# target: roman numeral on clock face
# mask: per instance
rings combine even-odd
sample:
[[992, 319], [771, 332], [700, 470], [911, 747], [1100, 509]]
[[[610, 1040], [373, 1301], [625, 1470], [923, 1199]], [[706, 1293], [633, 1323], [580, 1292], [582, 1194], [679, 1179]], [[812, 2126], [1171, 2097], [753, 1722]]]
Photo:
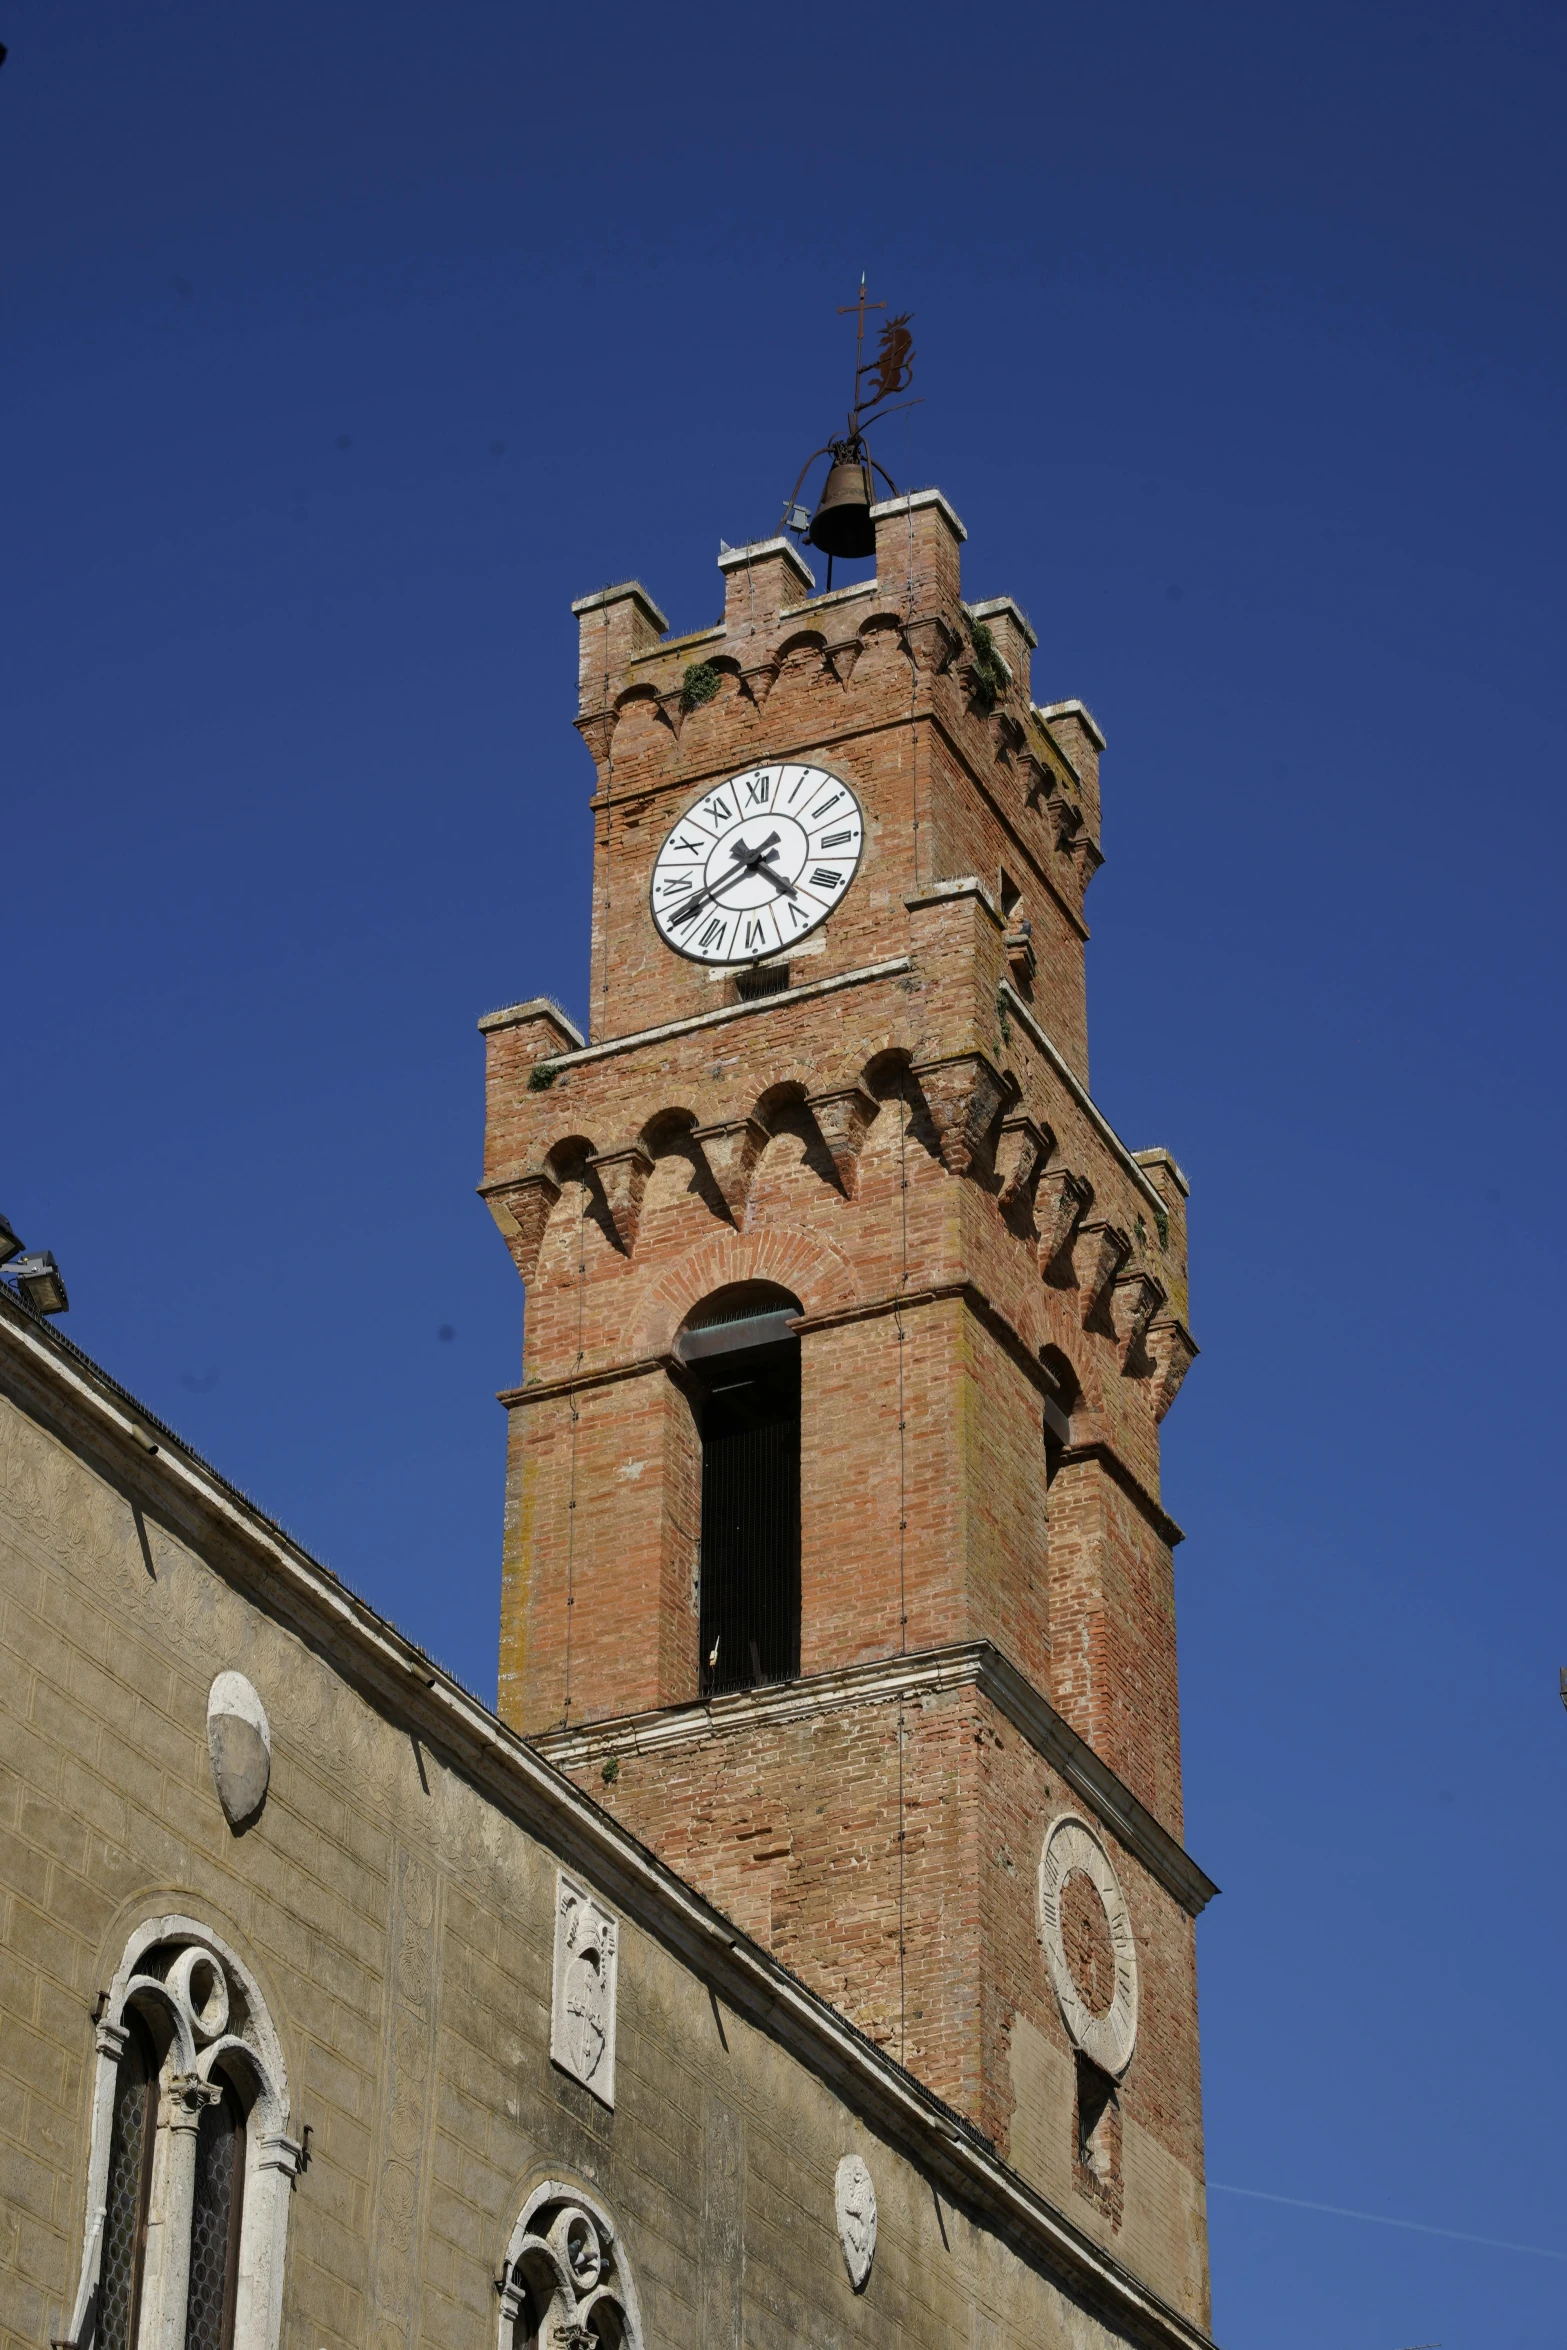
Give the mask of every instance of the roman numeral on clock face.
[[[709, 789], [676, 820], [654, 861], [648, 900], [652, 921], [665, 943], [687, 959], [718, 966], [751, 963], [821, 928], [855, 879], [863, 847], [863, 820], [854, 792], [843, 778], [807, 763], [757, 766]], [[827, 833], [820, 828], [830, 814], [837, 828]]]

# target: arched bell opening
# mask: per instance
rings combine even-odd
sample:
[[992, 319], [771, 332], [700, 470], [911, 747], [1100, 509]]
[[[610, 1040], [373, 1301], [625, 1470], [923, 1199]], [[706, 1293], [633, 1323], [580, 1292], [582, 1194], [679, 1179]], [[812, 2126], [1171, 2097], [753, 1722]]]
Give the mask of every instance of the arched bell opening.
[[1040, 1360], [1048, 1385], [1042, 1408], [1047, 1487], [1054, 1480], [1066, 1449], [1073, 1441], [1072, 1416], [1081, 1399], [1080, 1383], [1067, 1357], [1058, 1348], [1047, 1346], [1041, 1350]]
[[795, 1323], [802, 1311], [798, 1298], [772, 1283], [731, 1284], [707, 1297], [688, 1317], [675, 1342], [674, 1354], [686, 1373], [701, 1443], [701, 1510], [699, 1564], [699, 1687], [703, 1696], [793, 1679], [800, 1669], [800, 1345]]

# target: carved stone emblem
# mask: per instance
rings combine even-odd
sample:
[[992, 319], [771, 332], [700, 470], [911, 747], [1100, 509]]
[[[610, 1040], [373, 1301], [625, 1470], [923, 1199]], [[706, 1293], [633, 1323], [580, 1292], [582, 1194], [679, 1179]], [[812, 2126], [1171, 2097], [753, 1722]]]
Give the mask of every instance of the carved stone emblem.
[[[1086, 1821], [1063, 1813], [1048, 1830], [1041, 1855], [1038, 1884], [1039, 1931], [1051, 1980], [1070, 2039], [1101, 2070], [1117, 2080], [1129, 2066], [1135, 2043], [1138, 2014], [1138, 1972], [1134, 1934], [1125, 1898], [1107, 1854]], [[1092, 2006], [1075, 1978], [1066, 1944], [1062, 1902], [1068, 1879], [1079, 1873], [1088, 1880], [1102, 1905], [1113, 1957], [1113, 1982], [1107, 2007]]]
[[618, 1936], [617, 1922], [581, 1887], [561, 1873], [557, 1878], [551, 2035], [551, 2059], [607, 2105], [613, 2107]]
[[212, 1683], [207, 1706], [207, 1730], [210, 1761], [220, 1802], [231, 1827], [238, 1829], [257, 1817], [268, 1792], [271, 1756], [270, 1726], [260, 1696], [249, 1680], [235, 1671], [221, 1672]]
[[866, 2284], [874, 2258], [877, 2236], [877, 2206], [873, 2182], [865, 2162], [857, 2155], [845, 2155], [838, 2165], [835, 2182], [835, 2209], [840, 2242], [853, 2290], [860, 2292]]

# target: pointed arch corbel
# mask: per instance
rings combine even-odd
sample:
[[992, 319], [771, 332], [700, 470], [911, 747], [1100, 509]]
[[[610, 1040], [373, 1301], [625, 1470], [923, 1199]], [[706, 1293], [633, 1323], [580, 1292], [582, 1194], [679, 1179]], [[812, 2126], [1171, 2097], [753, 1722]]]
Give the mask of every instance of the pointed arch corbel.
[[1036, 1191], [1035, 1216], [1038, 1233], [1038, 1258], [1041, 1274], [1056, 1287], [1069, 1287], [1073, 1280], [1071, 1249], [1080, 1223], [1094, 1200], [1093, 1186], [1087, 1178], [1064, 1166], [1047, 1170]]
[[911, 1072], [918, 1083], [937, 1134], [942, 1161], [954, 1175], [967, 1175], [980, 1161], [990, 1129], [1009, 1094], [1008, 1082], [984, 1054], [978, 1051], [948, 1055], [911, 1065]]
[[738, 1119], [714, 1123], [693, 1129], [692, 1139], [700, 1146], [713, 1181], [736, 1228], [742, 1224], [754, 1172], [769, 1139], [769, 1128], [759, 1116], [749, 1115]]
[[629, 1257], [634, 1248], [647, 1181], [653, 1170], [653, 1156], [640, 1139], [625, 1147], [592, 1154], [589, 1164], [601, 1190], [614, 1232], [624, 1253]]
[[816, 1122], [846, 1198], [852, 1199], [857, 1195], [859, 1158], [864, 1140], [880, 1106], [865, 1085], [857, 1081], [845, 1086], [806, 1096], [807, 1106]]
[[1016, 1109], [1003, 1117], [996, 1157], [996, 1170], [1001, 1183], [997, 1201], [1003, 1213], [1026, 1211], [1032, 1201], [1040, 1177], [1056, 1145], [1052, 1132], [1022, 1111]]

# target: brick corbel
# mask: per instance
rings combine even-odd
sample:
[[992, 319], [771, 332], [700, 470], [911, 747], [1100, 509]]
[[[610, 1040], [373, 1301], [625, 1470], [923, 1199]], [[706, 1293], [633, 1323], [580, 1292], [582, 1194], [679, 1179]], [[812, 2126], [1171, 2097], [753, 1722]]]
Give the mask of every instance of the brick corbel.
[[906, 622], [902, 632], [906, 650], [918, 668], [929, 675], [940, 675], [947, 669], [960, 646], [961, 639], [945, 618], [938, 613]]
[[1041, 1173], [1054, 1147], [1054, 1136], [1025, 1113], [1015, 1112], [1003, 1120], [996, 1158], [997, 1172], [1001, 1179], [999, 1204], [1003, 1211], [1030, 1200]]
[[561, 1186], [546, 1173], [503, 1178], [479, 1187], [524, 1283], [533, 1279], [549, 1216], [560, 1196]]
[[843, 688], [847, 689], [851, 682], [853, 673], [863, 648], [860, 638], [856, 635], [827, 645], [827, 662], [832, 673]]
[[593, 1154], [588, 1162], [596, 1172], [616, 1234], [626, 1254], [630, 1255], [634, 1246], [643, 1196], [654, 1162], [644, 1145], [637, 1143], [623, 1149]]
[[852, 1199], [857, 1193], [858, 1161], [863, 1139], [877, 1111], [877, 1101], [859, 1084], [806, 1097], [831, 1157], [845, 1196]]
[[996, 713], [992, 728], [995, 755], [999, 763], [1010, 766], [1024, 749], [1027, 739], [1024, 729], [1010, 712], [1001, 711]]
[[1131, 1241], [1124, 1231], [1104, 1219], [1080, 1224], [1073, 1246], [1073, 1268], [1082, 1301], [1082, 1322], [1086, 1328], [1100, 1313], [1110, 1288], [1120, 1270], [1131, 1255]]
[[1184, 1378], [1199, 1350], [1182, 1322], [1174, 1317], [1152, 1322], [1145, 1335], [1145, 1348], [1154, 1365], [1153, 1409], [1156, 1422], [1162, 1421], [1176, 1397]]
[[969, 1173], [980, 1153], [984, 1137], [1007, 1094], [1006, 1082], [982, 1052], [946, 1056], [913, 1066], [912, 1073], [920, 1086], [937, 1135], [943, 1163], [956, 1175]]
[[1054, 823], [1056, 847], [1071, 854], [1077, 836], [1083, 825], [1083, 812], [1071, 799], [1059, 794], [1048, 800], [1049, 811]]
[[1038, 1258], [1041, 1274], [1050, 1279], [1053, 1269], [1063, 1273], [1079, 1224], [1093, 1202], [1093, 1188], [1088, 1179], [1063, 1166], [1044, 1175], [1036, 1195], [1035, 1212], [1039, 1237]]
[[1124, 1275], [1114, 1281], [1110, 1299], [1110, 1314], [1117, 1338], [1122, 1371], [1130, 1370], [1153, 1317], [1168, 1302], [1166, 1290], [1151, 1273], [1140, 1269]]
[[765, 703], [778, 677], [778, 664], [774, 661], [767, 661], [741, 671], [742, 690], [747, 693], [758, 710]]
[[606, 762], [618, 714], [610, 710], [600, 710], [579, 716], [573, 723], [587, 744], [596, 766], [602, 768]]
[[693, 1129], [692, 1139], [702, 1148], [710, 1172], [734, 1224], [741, 1225], [753, 1173], [768, 1139], [768, 1129], [757, 1119], [748, 1117]]

